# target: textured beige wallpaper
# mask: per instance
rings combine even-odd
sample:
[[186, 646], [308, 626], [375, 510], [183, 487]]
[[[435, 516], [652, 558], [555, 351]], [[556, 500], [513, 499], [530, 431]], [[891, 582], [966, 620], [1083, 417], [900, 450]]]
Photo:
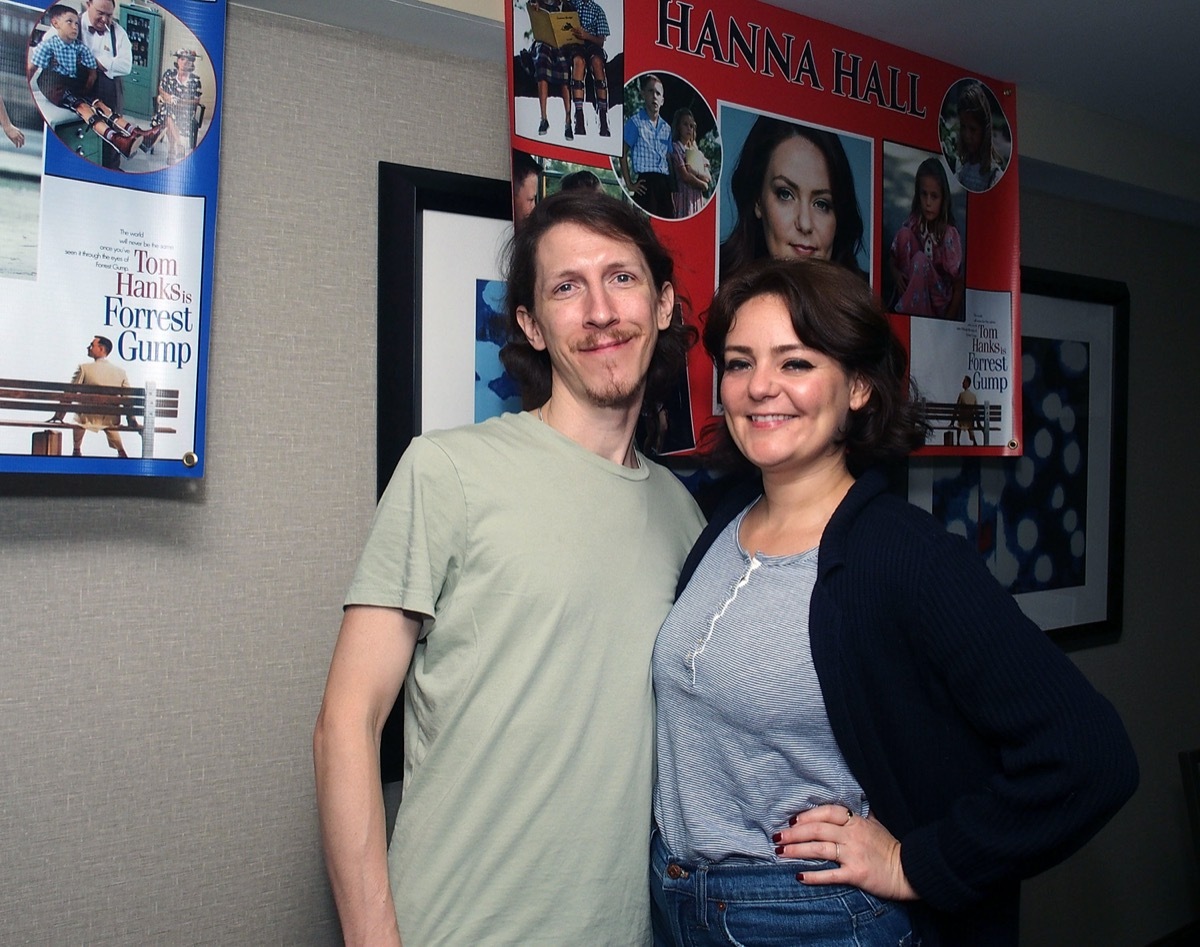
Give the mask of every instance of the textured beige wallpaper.
[[[376, 165], [382, 159], [504, 178], [508, 155], [502, 63], [491, 67], [233, 6], [229, 18], [223, 154], [211, 354], [207, 475], [202, 484], [89, 483], [75, 496], [63, 482], [0, 481], [0, 943], [44, 945], [319, 945], [339, 942], [316, 834], [309, 742], [345, 589], [374, 505], [374, 440]], [[1022, 195], [1023, 262], [1129, 282], [1132, 298], [1129, 500], [1125, 631], [1121, 644], [1072, 655], [1124, 715], [1142, 760], [1143, 786], [1125, 810], [1080, 855], [1025, 887], [1022, 943], [1028, 947], [1083, 943], [1109, 947], [1148, 943], [1189, 919], [1198, 887], [1174, 753], [1200, 744], [1200, 636], [1196, 635], [1191, 549], [1200, 530], [1194, 422], [1178, 389], [1192, 378], [1200, 324], [1192, 314], [1200, 231], [1028, 193]]]
[[309, 743], [345, 590], [374, 504], [376, 162], [386, 160], [506, 178], [508, 169], [503, 69], [230, 6], [209, 397], [207, 474], [201, 485], [91, 484], [82, 498], [16, 481], [0, 482], [0, 873], [0, 941], [9, 944], [321, 944], [337, 939], [317, 844]]

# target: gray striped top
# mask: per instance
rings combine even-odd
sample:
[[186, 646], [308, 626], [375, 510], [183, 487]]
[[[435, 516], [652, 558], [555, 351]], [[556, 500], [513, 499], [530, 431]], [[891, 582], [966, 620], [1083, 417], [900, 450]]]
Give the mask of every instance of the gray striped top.
[[808, 631], [809, 602], [817, 573], [818, 550], [778, 557], [748, 554], [737, 541], [744, 510], [713, 543], [661, 628], [654, 650], [653, 671], [657, 703], [657, 783], [653, 809], [668, 850], [686, 861], [718, 861], [730, 858], [777, 861], [771, 836], [785, 826], [792, 814], [817, 805], [837, 802], [866, 817], [868, 804], [834, 741], [811, 656]]

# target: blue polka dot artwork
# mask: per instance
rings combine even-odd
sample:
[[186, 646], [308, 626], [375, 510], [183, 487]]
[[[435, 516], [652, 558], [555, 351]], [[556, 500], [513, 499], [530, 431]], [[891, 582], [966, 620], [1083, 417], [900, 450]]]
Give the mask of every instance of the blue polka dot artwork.
[[1023, 337], [1022, 376], [1024, 455], [1018, 458], [966, 458], [940, 469], [932, 484], [932, 511], [951, 531], [966, 537], [978, 550], [1003, 586], [1014, 594], [1078, 587], [1086, 584], [1087, 471], [1090, 367], [1090, 349], [1086, 341]]
[[504, 281], [480, 279], [476, 281], [475, 386], [475, 423], [508, 412], [520, 412], [521, 400], [516, 384], [504, 369], [499, 357], [506, 335], [504, 308], [506, 285]]

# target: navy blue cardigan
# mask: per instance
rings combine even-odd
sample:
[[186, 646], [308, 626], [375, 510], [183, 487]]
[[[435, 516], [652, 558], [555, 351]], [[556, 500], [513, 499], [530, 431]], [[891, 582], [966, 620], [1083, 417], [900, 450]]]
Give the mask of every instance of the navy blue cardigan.
[[[887, 491], [886, 476], [869, 470], [851, 488], [823, 532], [809, 624], [813, 659], [835, 738], [877, 817], [900, 840], [903, 869], [921, 899], [912, 912], [925, 945], [1016, 945], [1018, 935], [1019, 881], [1060, 862], [1090, 839], [1134, 792], [1138, 778], [1136, 757], [1116, 711], [998, 584], [968, 542], [947, 532], [934, 518]], [[716, 536], [762, 490], [759, 483], [736, 486], [718, 509], [682, 568], [680, 592]]]

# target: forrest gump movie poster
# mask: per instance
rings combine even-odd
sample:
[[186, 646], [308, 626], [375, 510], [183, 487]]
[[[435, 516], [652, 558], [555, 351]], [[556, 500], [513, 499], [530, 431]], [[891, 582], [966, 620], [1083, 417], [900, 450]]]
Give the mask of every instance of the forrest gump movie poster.
[[0, 415], [0, 472], [198, 477], [203, 474], [208, 329], [211, 313], [226, 7], [223, 0], [102, 0], [50, 5], [0, 1], [0, 91], [7, 119], [0, 145]]

